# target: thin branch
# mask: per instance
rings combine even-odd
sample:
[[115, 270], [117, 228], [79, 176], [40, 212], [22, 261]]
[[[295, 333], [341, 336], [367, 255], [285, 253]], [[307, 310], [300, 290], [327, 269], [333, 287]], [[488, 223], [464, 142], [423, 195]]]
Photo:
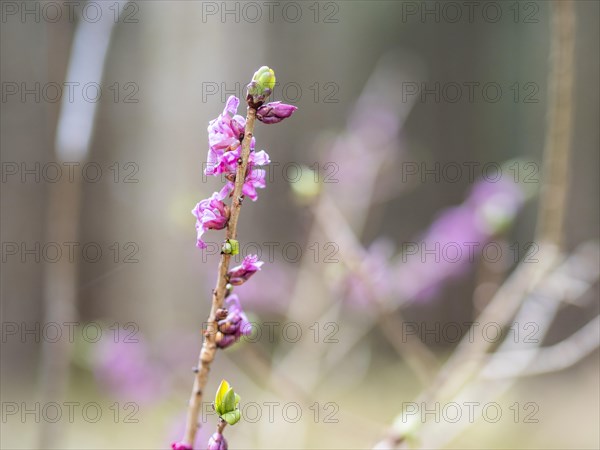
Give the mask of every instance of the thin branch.
[[[537, 348], [504, 352], [497, 355], [499, 364], [503, 366], [505, 371], [485, 372], [481, 375], [486, 379], [496, 379], [532, 376], [563, 370], [576, 364], [590, 354], [600, 346], [600, 316], [597, 316], [583, 327], [559, 343], [543, 348]], [[524, 359], [534, 360], [528, 367], [520, 371], [513, 370], [512, 361]]]
[[[587, 243], [578, 247], [574, 253], [555, 270], [547, 275], [536, 290], [526, 297], [515, 319], [515, 324], [536, 323], [535, 339], [520, 339], [506, 338], [495, 352], [484, 359], [480, 357], [478, 364], [482, 369], [466, 383], [461, 390], [450, 397], [436, 397], [437, 401], [461, 403], [475, 399], [484, 403], [494, 401], [510, 389], [522, 374], [535, 364], [540, 345], [550, 329], [567, 293], [565, 289], [557, 288], [556, 280], [571, 284], [566, 278], [569, 273], [574, 284], [590, 287], [598, 280], [599, 270], [596, 262], [598, 258], [598, 245], [594, 243]], [[424, 424], [419, 434], [422, 446], [438, 448], [445, 447], [473, 423], [465, 419], [454, 423]], [[510, 364], [511, 377], [497, 377], [493, 379], [485, 375], [505, 372], [506, 368], [503, 364]], [[579, 289], [575, 294], [584, 295], [588, 289]], [[514, 356], [510, 361], [505, 360], [507, 355]]]
[[[216, 338], [217, 332], [217, 326], [216, 313], [218, 309], [222, 308], [226, 294], [227, 276], [231, 255], [223, 253], [220, 260], [216, 285], [213, 291], [211, 311], [207, 320], [207, 328], [204, 334], [202, 347], [199, 357], [198, 367], [195, 377], [189, 404], [184, 437], [184, 443], [192, 447], [194, 442], [198, 426], [198, 417], [200, 412], [204, 389], [208, 380], [208, 375], [217, 350]], [[248, 105], [244, 137], [242, 143], [241, 157], [236, 172], [235, 184], [226, 235], [226, 239], [231, 240], [236, 239], [238, 221], [243, 199], [242, 190], [246, 175], [250, 152], [250, 146], [253, 135], [256, 116], [256, 109]]]
[[569, 177], [572, 129], [574, 62], [575, 22], [574, 4], [572, 0], [552, 1], [553, 20], [551, 36], [550, 71], [548, 83], [548, 112], [544, 154], [543, 182], [539, 207], [536, 237], [538, 241], [552, 242], [562, 248], [564, 237], [564, 226]]
[[222, 434], [225, 427], [226, 427], [227, 423], [226, 421], [221, 418], [219, 418], [217, 428], [217, 432], [218, 434]]

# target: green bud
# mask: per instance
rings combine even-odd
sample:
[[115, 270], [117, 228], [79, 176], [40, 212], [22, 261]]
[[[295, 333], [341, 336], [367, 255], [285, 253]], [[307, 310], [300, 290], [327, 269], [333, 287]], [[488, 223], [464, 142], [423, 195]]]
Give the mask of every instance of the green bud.
[[215, 410], [219, 416], [226, 412], [223, 407], [224, 398], [227, 393], [231, 389], [228, 382], [226, 380], [222, 380], [217, 390], [215, 398]]
[[235, 410], [235, 394], [232, 388], [230, 388], [225, 395], [223, 399], [222, 408], [225, 413], [230, 412]]
[[235, 255], [239, 254], [239, 242], [236, 240], [232, 239], [228, 239], [223, 245], [221, 251], [225, 254]]
[[233, 425], [237, 423], [241, 418], [241, 414], [239, 409], [234, 410], [234, 411], [226, 413], [221, 416], [229, 425]]
[[259, 89], [263, 90], [268, 88], [272, 91], [275, 85], [276, 79], [274, 71], [267, 66], [263, 66], [257, 70], [254, 75], [252, 80], [257, 82]]
[[230, 425], [233, 425], [238, 422], [241, 418], [239, 407], [240, 396], [235, 393], [233, 389], [226, 380], [222, 380], [217, 391], [215, 398], [215, 410], [218, 415]]
[[250, 104], [250, 98], [253, 107], [257, 107], [263, 104], [273, 91], [276, 81], [274, 71], [267, 66], [263, 66], [255, 72], [252, 80], [247, 86], [249, 101]]

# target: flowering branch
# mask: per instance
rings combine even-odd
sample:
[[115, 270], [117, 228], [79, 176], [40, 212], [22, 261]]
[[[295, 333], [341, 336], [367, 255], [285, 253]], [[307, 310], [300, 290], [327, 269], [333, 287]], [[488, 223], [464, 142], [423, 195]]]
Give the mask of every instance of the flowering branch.
[[[211, 308], [200, 354], [198, 368], [194, 369], [196, 373], [188, 410], [184, 442], [192, 448], [197, 428], [197, 419], [200, 412], [203, 390], [207, 382], [211, 363], [214, 359], [217, 347], [216, 341], [217, 331], [217, 311], [222, 308], [224, 302], [227, 283], [227, 275], [231, 254], [223, 252], [219, 264], [216, 286], [213, 291]], [[237, 236], [237, 224], [242, 203], [242, 188], [244, 184], [250, 150], [250, 142], [253, 136], [256, 110], [248, 106], [245, 131], [242, 143], [242, 152], [236, 175], [236, 179], [230, 215], [227, 227], [227, 240], [234, 240]]]
[[[218, 348], [226, 348], [234, 343], [241, 336], [250, 332], [249, 323], [241, 307], [238, 297], [232, 293], [233, 287], [243, 283], [263, 265], [253, 254], [245, 257], [241, 265], [230, 270], [229, 265], [232, 256], [238, 253], [237, 227], [243, 199], [248, 195], [254, 202], [257, 198], [256, 188], [265, 188], [265, 170], [254, 169], [254, 165], [264, 165], [270, 162], [265, 151], [255, 152], [254, 127], [257, 119], [267, 124], [279, 122], [292, 115], [296, 107], [278, 102], [264, 104], [275, 84], [274, 72], [264, 65], [257, 71], [248, 87], [246, 119], [235, 114], [240, 101], [233, 95], [228, 99], [223, 113], [209, 124], [209, 153], [206, 174], [213, 175], [225, 174], [227, 182], [220, 192], [216, 192], [209, 198], [198, 203], [192, 212], [197, 217], [197, 247], [205, 249], [206, 245], [201, 238], [206, 230], [226, 228], [226, 238], [223, 244], [216, 285], [212, 293], [212, 302], [197, 366], [194, 370], [195, 376], [190, 399], [183, 440], [172, 444], [173, 450], [191, 450], [195, 439], [202, 400], [210, 369]], [[218, 430], [211, 439], [216, 448], [226, 448], [221, 433], [226, 423], [220, 419]], [[230, 206], [225, 205], [223, 199], [232, 197]]]

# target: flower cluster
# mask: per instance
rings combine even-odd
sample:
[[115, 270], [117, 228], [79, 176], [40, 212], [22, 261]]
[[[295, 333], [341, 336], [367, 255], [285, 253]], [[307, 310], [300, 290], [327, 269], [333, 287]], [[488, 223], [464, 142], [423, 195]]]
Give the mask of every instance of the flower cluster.
[[[236, 96], [230, 96], [222, 113], [208, 125], [209, 147], [205, 174], [214, 176], [225, 175], [226, 185], [218, 192], [213, 193], [211, 197], [198, 203], [191, 213], [196, 217], [197, 247], [207, 248], [201, 237], [209, 229], [221, 230], [227, 226], [229, 212], [223, 201], [234, 191], [237, 168], [241, 162], [242, 141], [245, 135], [246, 119], [236, 113], [241, 102]], [[270, 94], [275, 84], [275, 76], [272, 69], [263, 66], [254, 74], [253, 79], [248, 86], [248, 95], [247, 100], [250, 108], [256, 108], [256, 118], [266, 124], [278, 123], [292, 115], [297, 107], [279, 102], [263, 103]], [[266, 187], [265, 178], [265, 170], [256, 167], [269, 165], [270, 161], [269, 155], [263, 150], [256, 152], [255, 147], [255, 139], [253, 136], [250, 143], [250, 152], [242, 190], [242, 194], [254, 201], [258, 199], [257, 189]]]
[[[221, 115], [209, 123], [208, 129], [209, 137], [209, 149], [205, 174], [215, 176], [223, 174], [227, 177], [227, 184], [216, 196], [223, 201], [233, 191], [236, 172], [241, 156], [241, 143], [244, 137], [245, 119], [236, 114], [239, 104], [239, 99], [234, 96], [230, 96]], [[246, 176], [243, 188], [243, 193], [254, 201], [258, 198], [256, 188], [265, 188], [265, 170], [257, 169], [256, 166], [264, 166], [270, 163], [269, 155], [263, 150], [255, 152], [255, 138], [252, 138], [250, 145], [250, 154]]]

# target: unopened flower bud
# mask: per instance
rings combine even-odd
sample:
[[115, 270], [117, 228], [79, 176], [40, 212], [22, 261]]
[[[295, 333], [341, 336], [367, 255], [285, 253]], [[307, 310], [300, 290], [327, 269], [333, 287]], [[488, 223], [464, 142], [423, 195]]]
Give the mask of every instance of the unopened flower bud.
[[297, 107], [277, 101], [268, 103], [260, 107], [257, 111], [257, 119], [266, 124], [272, 124], [280, 122], [286, 118], [290, 117], [297, 108]]
[[249, 104], [252, 100], [252, 106], [259, 107], [270, 95], [275, 87], [276, 78], [273, 70], [266, 66], [263, 66], [256, 71], [251, 82], [247, 85]]
[[256, 81], [261, 89], [267, 88], [272, 90], [275, 86], [276, 78], [273, 70], [266, 66], [261, 66], [255, 73], [253, 77], [252, 81]]
[[237, 341], [237, 339], [238, 339], [236, 335], [230, 334], [226, 335], [219, 331], [216, 336], [215, 342], [216, 342], [218, 348], [225, 349], [229, 347]]
[[222, 434], [217, 432], [215, 432], [210, 438], [208, 442], [208, 445], [207, 450], [226, 450], [228, 449], [228, 445], [226, 440]]
[[250, 334], [252, 330], [251, 325], [241, 307], [239, 299], [234, 293], [226, 298], [228, 315], [226, 317], [218, 321], [218, 330], [215, 341], [218, 347], [222, 349], [227, 348], [236, 342], [241, 336], [245, 336]]
[[228, 310], [224, 308], [218, 308], [215, 315], [217, 321], [220, 320], [224, 319], [228, 314]]
[[246, 281], [255, 273], [260, 270], [261, 266], [264, 264], [262, 261], [258, 261], [258, 255], [247, 255], [243, 260], [241, 265], [235, 267], [230, 270], [228, 274], [229, 283], [234, 286], [238, 286], [242, 284]]

